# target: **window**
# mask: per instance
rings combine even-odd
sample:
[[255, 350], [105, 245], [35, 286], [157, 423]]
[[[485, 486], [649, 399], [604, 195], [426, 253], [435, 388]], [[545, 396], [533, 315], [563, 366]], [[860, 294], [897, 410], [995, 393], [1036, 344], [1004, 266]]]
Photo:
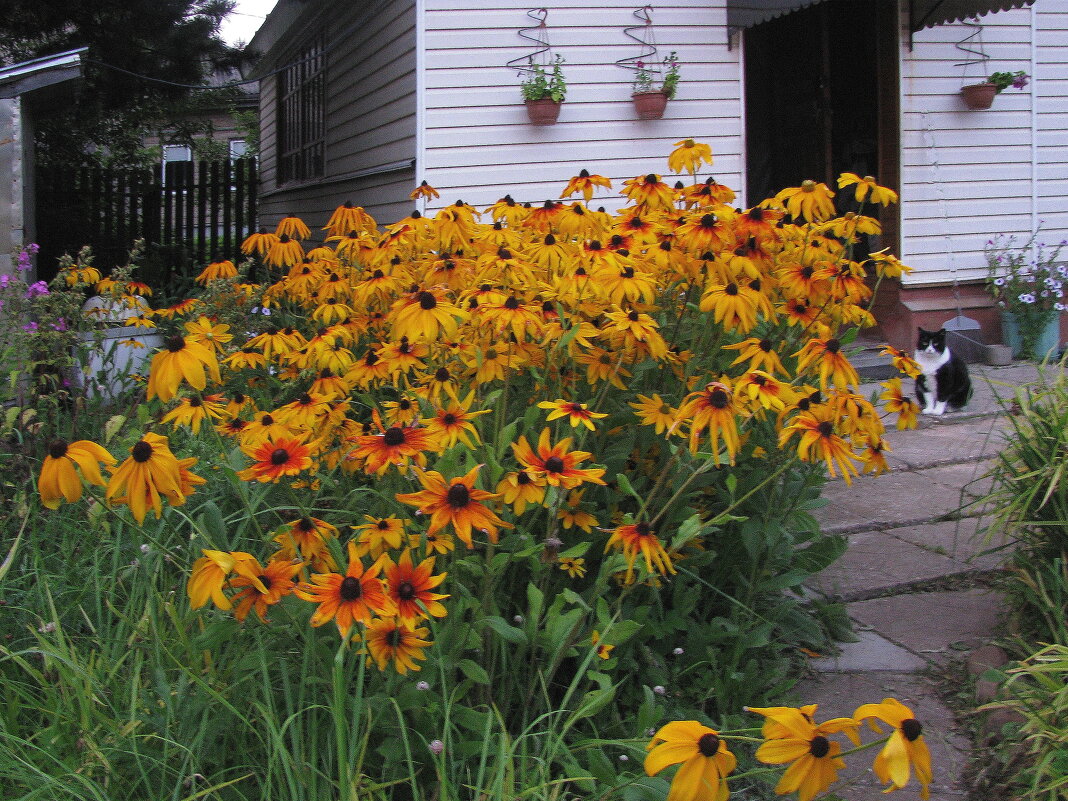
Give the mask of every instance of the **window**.
[[184, 145], [165, 145], [162, 147], [163, 153], [161, 176], [163, 184], [173, 183], [173, 176], [175, 168], [168, 166], [176, 163], [187, 162], [191, 162], [193, 159], [191, 147]]
[[247, 152], [247, 144], [245, 139], [231, 139], [229, 142], [229, 158], [232, 160], [240, 159], [245, 157]]
[[300, 181], [324, 175], [325, 103], [325, 59], [321, 39], [294, 54], [290, 65], [278, 75], [278, 182]]

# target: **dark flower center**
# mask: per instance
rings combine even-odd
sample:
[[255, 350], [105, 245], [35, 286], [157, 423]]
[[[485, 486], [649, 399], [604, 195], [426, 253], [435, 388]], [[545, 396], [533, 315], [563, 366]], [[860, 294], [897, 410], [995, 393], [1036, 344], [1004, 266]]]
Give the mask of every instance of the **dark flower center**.
[[922, 727], [918, 720], [910, 718], [902, 721], [901, 728], [903, 734], [907, 740], [911, 742], [916, 740], [922, 733]]
[[636, 311], [633, 310], [627, 314], [627, 319], [633, 322], [638, 322], [640, 319], [640, 314]]
[[389, 524], [387, 520], [379, 520], [376, 525], [377, 529], [380, 531], [385, 531], [389, 529]]
[[806, 279], [811, 278], [814, 273], [814, 269], [810, 266], [804, 266], [800, 272], [801, 276]]
[[545, 461], [544, 465], [547, 472], [556, 473], [561, 473], [564, 469], [564, 464], [561, 458], [556, 456], [553, 456]]
[[50, 444], [48, 451], [49, 456], [54, 459], [59, 459], [66, 455], [68, 447], [67, 443], [61, 440], [56, 440]]
[[498, 257], [503, 260], [507, 260], [512, 258], [512, 254], [510, 250], [506, 248], [502, 247], [498, 249]]
[[436, 381], [440, 382], [444, 382], [450, 380], [451, 375], [448, 369], [444, 367], [439, 367], [436, 371], [434, 376]]
[[302, 517], [297, 524], [297, 529], [301, 532], [306, 534], [315, 530], [315, 524], [309, 517]]
[[455, 509], [461, 509], [467, 506], [470, 501], [470, 492], [466, 485], [462, 483], [454, 483], [449, 488], [447, 492], [447, 500], [450, 506]]
[[262, 574], [257, 577], [263, 585], [266, 590], [270, 590], [272, 585], [272, 581], [270, 577]]
[[388, 429], [384, 434], [384, 440], [387, 445], [394, 447], [405, 443], [406, 437], [403, 429], [395, 426]]
[[345, 601], [352, 601], [362, 597], [362, 586], [359, 580], [351, 575], [342, 580], [339, 591], [340, 598]]
[[186, 345], [184, 338], [180, 336], [173, 336], [167, 338], [164, 343], [167, 350], [173, 353], [178, 352], [184, 349]]
[[759, 386], [765, 386], [767, 382], [766, 378], [763, 375], [755, 374], [751, 376], [751, 381]]
[[643, 537], [648, 536], [653, 532], [649, 524], [644, 522], [640, 522], [635, 526], [635, 530], [638, 535]]
[[729, 403], [729, 397], [725, 391], [719, 388], [712, 390], [709, 394], [709, 404], [716, 409], [726, 409]]
[[822, 437], [831, 437], [833, 433], [833, 427], [830, 421], [824, 421], [819, 423], [816, 428]]
[[522, 471], [517, 474], [516, 480], [519, 485], [525, 485], [531, 483], [532, 479], [525, 471]]
[[578, 267], [575, 271], [574, 275], [577, 276], [585, 276], [588, 274], [587, 273], [583, 267]]
[[712, 733], [706, 733], [699, 738], [697, 744], [699, 752], [706, 757], [712, 757], [718, 753], [720, 741], [718, 737]]
[[378, 362], [379, 358], [373, 351], [368, 351], [365, 358], [365, 364], [368, 366], [372, 366]]
[[302, 393], [302, 395], [298, 398], [297, 403], [300, 405], [307, 405], [312, 403], [312, 399], [308, 393]]
[[750, 288], [757, 292], [761, 291], [762, 285], [760, 279], [753, 279], [749, 284]]
[[645, 178], [645, 183], [648, 185], [654, 185], [659, 182], [659, 177], [655, 174], [649, 173]]
[[737, 296], [739, 292], [739, 289], [736, 283], [731, 282], [726, 285], [724, 291], [726, 295], [733, 296]]
[[407, 410], [411, 408], [411, 401], [406, 398], [400, 400], [397, 405], [399, 409], [403, 410]]
[[829, 753], [830, 747], [830, 743], [827, 738], [821, 735], [816, 735], [810, 742], [810, 753], [817, 758], [823, 758]]
[[838, 339], [833, 338], [828, 340], [825, 346], [826, 352], [833, 354], [837, 354], [841, 348], [841, 344]]
[[457, 418], [455, 414], [451, 413], [447, 413], [443, 416], [442, 420], [445, 425], [450, 426], [457, 424]]
[[140, 440], [132, 447], [131, 452], [133, 458], [136, 462], [141, 463], [147, 462], [152, 455], [153, 451], [152, 446], [144, 440]]
[[233, 394], [232, 402], [239, 405], [244, 403], [246, 399], [245, 395], [239, 392]]
[[773, 345], [772, 340], [765, 338], [760, 341], [758, 345], [760, 349], [766, 353], [771, 352]]
[[289, 460], [290, 456], [289, 452], [283, 448], [277, 448], [271, 453], [270, 460], [273, 465], [280, 465], [284, 464]]
[[421, 291], [418, 296], [419, 303], [422, 309], [427, 310], [431, 310], [435, 308], [437, 304], [437, 299], [431, 292], [425, 291]]
[[269, 414], [264, 414], [261, 420], [261, 425], [265, 426], [269, 426], [274, 424], [274, 418]]
[[618, 248], [623, 244], [625, 240], [623, 236], [617, 234], [612, 236], [610, 240], [610, 247]]
[[551, 234], [547, 234], [544, 240], [544, 245], [555, 245], [556, 241], [555, 237]]
[[711, 228], [715, 227], [718, 222], [717, 218], [714, 214], [706, 214], [702, 217], [700, 222], [702, 227], [707, 228]]
[[395, 628], [388, 633], [385, 637], [385, 641], [390, 647], [395, 648], [399, 647], [402, 643], [402, 634], [399, 628]]
[[633, 278], [635, 274], [634, 268], [628, 266], [623, 269], [619, 275], [623, 278]]
[[511, 296], [503, 303], [505, 309], [514, 310], [519, 308], [520, 304], [519, 300], [515, 296]]
[[403, 581], [397, 588], [397, 594], [400, 599], [406, 601], [410, 601], [416, 597], [416, 592], [414, 587], [409, 581]]
[[381, 269], [376, 269], [372, 275], [372, 279], [380, 279], [386, 277]]

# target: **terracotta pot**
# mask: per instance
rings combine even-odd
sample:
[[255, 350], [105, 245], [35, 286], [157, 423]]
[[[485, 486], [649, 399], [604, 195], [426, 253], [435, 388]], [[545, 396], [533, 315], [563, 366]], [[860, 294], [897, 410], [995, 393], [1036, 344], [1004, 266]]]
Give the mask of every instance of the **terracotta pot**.
[[639, 119], [645, 120], [658, 119], [662, 118], [668, 99], [667, 95], [664, 92], [659, 91], [645, 92], [631, 94]]
[[542, 126], [556, 124], [559, 115], [561, 103], [555, 101], [550, 98], [542, 98], [535, 100], [524, 100], [530, 121], [534, 125]]
[[969, 109], [978, 110], [987, 109], [991, 107], [994, 98], [997, 93], [995, 84], [990, 83], [981, 83], [962, 87], [961, 91], [961, 95], [965, 103]]

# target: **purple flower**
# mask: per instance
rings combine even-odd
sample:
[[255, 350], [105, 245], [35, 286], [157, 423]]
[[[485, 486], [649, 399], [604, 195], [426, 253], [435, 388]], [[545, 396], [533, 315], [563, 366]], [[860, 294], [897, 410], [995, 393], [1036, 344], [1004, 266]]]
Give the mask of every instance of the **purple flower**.
[[1022, 75], [1015, 78], [1012, 84], [1013, 88], [1021, 89], [1027, 86], [1029, 82], [1027, 75]]
[[46, 281], [40, 280], [30, 285], [26, 292], [26, 297], [30, 299], [40, 295], [49, 295], [49, 291]]
[[2, 274], [4, 275], [0, 275], [0, 289], [6, 288], [10, 281], [10, 276], [6, 274]]
[[1035, 296], [1030, 293], [1025, 293], [1018, 296], [1018, 300], [1022, 303], [1027, 304], [1034, 304], [1036, 300]]
[[640, 60], [639, 60], [635, 62], [636, 66], [640, 69], [644, 68], [645, 66], [644, 62]]
[[445, 748], [444, 744], [441, 740], [435, 739], [428, 743], [428, 748], [432, 754], [439, 755], [443, 752]]
[[38, 330], [38, 325], [35, 321], [31, 321], [31, 322], [23, 326], [22, 325], [22, 330], [30, 332], [34, 332]]

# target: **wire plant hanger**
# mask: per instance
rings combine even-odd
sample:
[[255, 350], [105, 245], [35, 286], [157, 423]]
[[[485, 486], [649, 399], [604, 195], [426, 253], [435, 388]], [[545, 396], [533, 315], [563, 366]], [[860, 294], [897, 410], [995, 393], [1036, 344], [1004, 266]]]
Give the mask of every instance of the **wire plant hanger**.
[[[655, 40], [651, 15], [653, 8], [649, 4], [634, 11], [633, 15], [643, 22], [639, 25], [633, 25], [624, 29], [624, 34], [641, 46], [637, 55], [620, 59], [615, 62], [617, 66], [634, 71], [636, 75], [642, 71], [654, 78], [657, 83], [663, 83], [663, 72], [658, 50]], [[636, 31], [640, 32], [637, 36]]]
[[977, 18], [961, 20], [961, 24], [972, 29], [971, 33], [954, 44], [955, 48], [970, 57], [953, 65], [957, 67], [962, 67], [962, 79], [967, 77], [970, 67], [977, 64], [981, 65], [981, 80], [986, 80], [987, 70], [986, 66], [992, 56], [986, 53], [982, 37], [983, 23]]
[[518, 32], [519, 36], [533, 43], [534, 47], [531, 53], [517, 57], [508, 61], [505, 66], [515, 68], [519, 76], [529, 78], [533, 76], [536, 65], [544, 69], [553, 63], [552, 52], [548, 37], [548, 31], [546, 22], [548, 14], [548, 8], [530, 9], [526, 12], [527, 16], [536, 21], [536, 25], [521, 28]]

